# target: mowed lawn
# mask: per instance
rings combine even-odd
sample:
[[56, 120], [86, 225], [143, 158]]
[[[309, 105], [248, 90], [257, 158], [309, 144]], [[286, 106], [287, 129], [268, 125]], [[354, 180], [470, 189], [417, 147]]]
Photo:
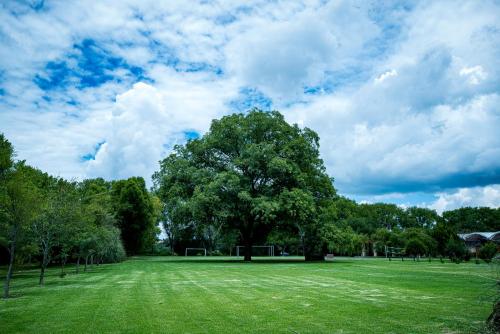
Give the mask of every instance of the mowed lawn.
[[[37, 269], [16, 271], [11, 290], [15, 298], [0, 301], [0, 333], [297, 333], [479, 333], [491, 309], [494, 280], [497, 274], [493, 267], [485, 264], [464, 263], [460, 264], [434, 262], [390, 261], [383, 259], [353, 259], [345, 258], [325, 263], [305, 263], [294, 258], [258, 260], [252, 263], [245, 263], [227, 258], [138, 257], [119, 264], [100, 265], [89, 272], [76, 275], [71, 272], [64, 278], [58, 278], [58, 268], [50, 269], [46, 287], [37, 287]], [[0, 274], [6, 274], [3, 267]]]

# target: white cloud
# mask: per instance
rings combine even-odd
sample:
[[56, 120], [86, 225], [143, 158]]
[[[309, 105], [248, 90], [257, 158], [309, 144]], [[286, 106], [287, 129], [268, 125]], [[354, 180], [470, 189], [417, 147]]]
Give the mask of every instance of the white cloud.
[[378, 83], [380, 83], [386, 80], [391, 77], [397, 76], [397, 74], [398, 74], [396, 70], [392, 69], [392, 70], [384, 72], [384, 73], [379, 76], [380, 77], [375, 78], [375, 82]]
[[487, 74], [482, 67], [482, 66], [477, 65], [479, 66], [469, 67], [464, 67], [459, 71], [460, 76], [463, 76], [467, 78], [468, 82], [472, 85], [478, 85], [479, 83], [487, 78]]
[[439, 214], [445, 211], [467, 206], [474, 207], [489, 207], [496, 208], [500, 207], [500, 184], [482, 187], [462, 188], [457, 190], [457, 191], [449, 193], [440, 193], [438, 199], [428, 207], [436, 210]]
[[103, 176], [109, 179], [116, 178], [125, 178], [136, 175], [143, 175], [149, 182], [149, 176], [159, 167], [158, 162], [169, 153], [174, 144], [182, 143], [186, 140], [184, 131], [195, 131], [202, 133], [206, 131], [212, 119], [227, 111], [224, 102], [228, 97], [223, 82], [211, 83], [220, 89], [219, 93], [214, 93], [206, 83], [198, 83], [166, 69], [162, 72], [160, 68], [156, 69], [169, 78], [158, 84], [160, 88], [144, 83], [137, 83], [130, 90], [118, 95], [109, 115], [106, 129], [102, 136], [105, 143], [98, 152], [94, 160], [89, 161], [87, 167], [87, 176]]
[[270, 96], [286, 104], [287, 100], [299, 98], [302, 94], [305, 86], [314, 86], [320, 84], [326, 71], [333, 71], [354, 65], [360, 57], [366, 43], [378, 35], [379, 29], [368, 17], [368, 7], [364, 6], [362, 2], [357, 5], [345, 1], [329, 2], [324, 6], [304, 10], [289, 16], [283, 20], [265, 21], [261, 19], [255, 19], [251, 21], [251, 26], [233, 39], [227, 46], [228, 68], [232, 74], [243, 80], [245, 84], [257, 87]]
[[[500, 56], [500, 6], [495, 1], [419, 2], [414, 6], [343, 1], [255, 1], [242, 4], [226, 1], [204, 2], [187, 6], [181, 1], [127, 1], [111, 4], [100, 2], [47, 2], [44, 9], [37, 12], [17, 3], [9, 3], [0, 9], [0, 129], [14, 142], [20, 158], [47, 171], [66, 177], [104, 176], [110, 178], [140, 175], [148, 179], [157, 166], [157, 161], [168, 153], [172, 145], [183, 140], [183, 130], [207, 131], [211, 119], [230, 113], [230, 102], [238, 97], [242, 87], [252, 87], [273, 99], [272, 105], [283, 112], [289, 120], [316, 130], [320, 134], [322, 155], [341, 192], [379, 195], [412, 191], [434, 192], [452, 188], [473, 186], [478, 178], [481, 184], [498, 183], [500, 147]], [[79, 77], [70, 75], [54, 90], [43, 89], [33, 80], [37, 77], [51, 81], [53, 74], [46, 65], [64, 62], [70, 71], [82, 70], [82, 50], [77, 48], [85, 40], [91, 40], [99, 50], [122, 61], [126, 66], [105, 69], [104, 73], [113, 78], [94, 86], [79, 87]], [[86, 162], [80, 159], [103, 141], [94, 161]], [[142, 68], [141, 77], [135, 77], [131, 71], [132, 66]], [[304, 93], [305, 87], [312, 88], [313, 94]]]

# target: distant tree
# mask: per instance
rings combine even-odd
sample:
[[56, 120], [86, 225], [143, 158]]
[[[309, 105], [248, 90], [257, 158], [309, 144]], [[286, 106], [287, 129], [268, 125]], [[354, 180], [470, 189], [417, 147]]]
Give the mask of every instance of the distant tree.
[[410, 228], [412, 227], [417, 228], [430, 229], [434, 227], [438, 221], [439, 217], [435, 210], [427, 209], [429, 208], [414, 207], [410, 207], [405, 210], [406, 214], [405, 218], [402, 222], [402, 227], [406, 228]]
[[412, 238], [407, 241], [405, 249], [407, 254], [411, 256], [415, 259], [417, 257], [426, 253], [427, 253], [427, 248], [423, 242], [420, 239], [416, 238]]
[[453, 210], [443, 212], [443, 218], [445, 222], [459, 233], [468, 233], [481, 231], [485, 232], [489, 231], [491, 232], [500, 230], [500, 208], [497, 209], [485, 207], [476, 208], [470, 207], [464, 207]]
[[390, 231], [385, 228], [379, 228], [372, 234], [371, 239], [373, 243], [374, 250], [377, 254], [381, 254], [385, 253], [387, 247], [395, 247], [402, 248], [405, 246], [406, 240], [399, 231], [396, 230]]
[[366, 241], [364, 236], [357, 234], [349, 227], [339, 227], [332, 223], [326, 223], [321, 227], [321, 232], [322, 240], [329, 252], [333, 252], [337, 254], [352, 256], [361, 253], [363, 245]]
[[[252, 245], [258, 238], [266, 235], [279, 224], [290, 224], [303, 233], [306, 259], [321, 258], [321, 249], [318, 245], [320, 222], [318, 218], [319, 208], [335, 197], [335, 190], [319, 156], [319, 137], [311, 130], [289, 125], [280, 113], [254, 110], [246, 114], [234, 114], [212, 122], [209, 132], [202, 138], [190, 141], [184, 146], [177, 146], [172, 154], [161, 162], [161, 168], [153, 177], [157, 193], [165, 204], [168, 220], [179, 225], [224, 224], [228, 230], [239, 229], [241, 241], [245, 247], [244, 256], [246, 261], [251, 260]], [[210, 204], [210, 216], [200, 217], [192, 206], [201, 198]]]
[[75, 256], [77, 257], [76, 272], [78, 273], [80, 269], [80, 263], [83, 258], [85, 261], [85, 271], [89, 262], [93, 263], [93, 258], [96, 254], [99, 240], [98, 236], [102, 229], [115, 229], [116, 221], [111, 194], [111, 183], [100, 178], [83, 180], [78, 186], [78, 191], [81, 203], [81, 219], [76, 229], [77, 238], [77, 242], [74, 249]]
[[267, 238], [267, 244], [277, 246], [278, 250], [277, 255], [282, 255], [286, 253], [290, 254], [292, 252], [297, 254], [301, 253], [301, 249], [302, 243], [298, 231], [280, 228], [277, 228], [270, 233]]
[[436, 254], [437, 247], [437, 243], [429, 234], [427, 229], [421, 228], [407, 228], [401, 233], [401, 237], [406, 240], [406, 244], [409, 240], [417, 240], [424, 245], [425, 252], [417, 254], [415, 255], [422, 255], [426, 254], [431, 256]]
[[80, 217], [79, 204], [75, 184], [45, 175], [40, 175], [39, 178], [46, 178], [47, 186], [43, 190], [44, 200], [42, 213], [34, 221], [32, 225], [32, 232], [39, 245], [41, 259], [39, 284], [44, 286], [45, 272], [53, 257], [54, 248], [58, 247], [60, 251], [59, 256], [62, 263], [62, 272], [64, 269], [64, 265], [70, 253], [76, 242], [74, 239], [75, 235], [75, 227], [79, 222]]
[[457, 262], [459, 262], [464, 259], [466, 259], [468, 251], [464, 244], [462, 240], [458, 240], [455, 236], [454, 238], [450, 238], [446, 245], [445, 251], [447, 256], [449, 256], [450, 260]]
[[14, 150], [12, 145], [5, 137], [1, 132], [0, 135], [0, 178], [1, 178], [6, 175], [4, 174], [11, 169], [14, 163], [13, 158], [14, 154]]
[[485, 244], [479, 249], [479, 257], [485, 261], [485, 262], [490, 263], [494, 256], [496, 255], [497, 251], [497, 247], [495, 243], [489, 242]]
[[157, 230], [156, 226], [154, 210], [151, 198], [146, 188], [144, 179], [139, 177], [133, 177], [126, 180], [115, 181], [112, 186], [113, 199], [118, 225], [121, 231], [122, 238], [127, 255], [133, 255], [148, 251], [152, 249], [156, 239]]

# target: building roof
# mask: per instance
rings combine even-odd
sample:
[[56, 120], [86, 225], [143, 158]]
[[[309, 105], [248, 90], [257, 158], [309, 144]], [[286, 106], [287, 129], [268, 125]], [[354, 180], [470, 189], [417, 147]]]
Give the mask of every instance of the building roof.
[[500, 240], [500, 231], [496, 231], [498, 232], [475, 232], [463, 234], [458, 234], [459, 237], [465, 241], [486, 240]]

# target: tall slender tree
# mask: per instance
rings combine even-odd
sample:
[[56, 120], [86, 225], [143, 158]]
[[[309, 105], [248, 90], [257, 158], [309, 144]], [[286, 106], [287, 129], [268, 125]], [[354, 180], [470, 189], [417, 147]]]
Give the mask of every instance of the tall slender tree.
[[4, 285], [3, 298], [9, 298], [10, 282], [12, 278], [14, 265], [18, 248], [28, 237], [31, 224], [39, 209], [40, 199], [37, 189], [33, 184], [29, 178], [23, 162], [15, 164], [13, 171], [8, 172], [7, 180], [2, 185], [3, 190], [0, 202], [0, 209], [2, 217], [0, 228], [1, 232], [0, 235], [4, 236], [3, 242], [7, 247], [9, 254], [9, 264]]
[[158, 218], [154, 211], [152, 200], [146, 188], [144, 179], [140, 177], [133, 177], [126, 180], [117, 181], [113, 183], [113, 193], [116, 216], [120, 230], [125, 249], [128, 255], [133, 255], [150, 250], [156, 239], [157, 228], [155, 219]]

